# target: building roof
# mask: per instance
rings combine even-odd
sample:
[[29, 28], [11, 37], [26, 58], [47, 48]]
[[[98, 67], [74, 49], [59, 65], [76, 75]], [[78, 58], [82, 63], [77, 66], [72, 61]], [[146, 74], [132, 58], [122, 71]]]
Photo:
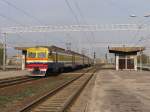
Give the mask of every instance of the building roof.
[[145, 50], [145, 48], [143, 47], [112, 47], [108, 48], [110, 53], [132, 53], [139, 52]]

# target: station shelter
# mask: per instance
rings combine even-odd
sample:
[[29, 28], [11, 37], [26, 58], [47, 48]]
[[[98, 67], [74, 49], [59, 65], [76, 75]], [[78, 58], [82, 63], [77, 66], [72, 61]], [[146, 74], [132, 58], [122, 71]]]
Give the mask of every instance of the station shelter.
[[137, 70], [137, 56], [139, 51], [141, 55], [142, 51], [146, 48], [142, 47], [109, 47], [111, 48], [107, 48], [109, 49], [109, 53], [114, 53], [115, 55], [115, 62], [116, 70]]

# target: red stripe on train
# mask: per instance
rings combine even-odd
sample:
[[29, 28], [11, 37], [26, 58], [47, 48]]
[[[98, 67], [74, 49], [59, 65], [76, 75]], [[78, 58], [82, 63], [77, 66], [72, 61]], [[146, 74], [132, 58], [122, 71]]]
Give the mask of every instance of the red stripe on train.
[[42, 68], [46, 68], [44, 69], [48, 68], [48, 64], [26, 64], [26, 68], [33, 68], [38, 67], [42, 69]]

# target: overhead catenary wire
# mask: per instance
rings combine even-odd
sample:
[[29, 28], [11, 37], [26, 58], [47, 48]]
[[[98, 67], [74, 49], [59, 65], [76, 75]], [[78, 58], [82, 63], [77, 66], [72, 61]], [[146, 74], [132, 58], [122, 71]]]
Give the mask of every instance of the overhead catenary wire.
[[[118, 3], [112, 0], [106, 1], [108, 0], [104, 1], [108, 3], [106, 4], [108, 4], [120, 10], [117, 11], [125, 11], [131, 13], [129, 12], [133, 12], [128, 9], [129, 8], [121, 7], [121, 6], [117, 4]], [[137, 36], [138, 34], [139, 36], [140, 30], [143, 26], [143, 25], [142, 23], [139, 27], [139, 28], [136, 32], [136, 33], [131, 40], [130, 43], [133, 43], [134, 40]], [[134, 14], [132, 17], [136, 17]], [[134, 45], [133, 44], [133, 46], [134, 46]]]
[[73, 15], [75, 19], [75, 21], [78, 23], [76, 24], [80, 24], [80, 22], [76, 14], [70, 4], [68, 0], [65, 0], [66, 4], [68, 7], [70, 11]]
[[13, 22], [18, 25], [22, 26], [24, 25], [14, 19], [7, 16], [1, 13], [0, 12], [0, 17], [4, 18], [6, 20]]
[[[132, 39], [131, 43], [133, 43], [133, 41], [139, 34], [142, 28], [145, 24], [147, 22], [142, 22], [140, 26], [139, 25], [139, 29], [138, 29], [136, 34], [135, 35]], [[140, 36], [140, 40], [139, 38], [136, 43], [134, 43], [133, 47], [134, 47], [140, 44], [140, 42], [144, 41], [142, 40], [148, 40], [142, 36], [141, 38]], [[146, 35], [149, 36], [150, 34]]]
[[[78, 24], [80, 24], [79, 18], [78, 17], [73, 9], [70, 4], [68, 0], [65, 0], [66, 3], [71, 12], [75, 18], [75, 19]], [[85, 23], [86, 25], [87, 23], [81, 10], [77, 2], [75, 0], [74, 2], [75, 6], [78, 10], [79, 13], [81, 17]], [[95, 39], [93, 32], [91, 32], [91, 34]], [[85, 33], [84, 34], [85, 36]], [[93, 40], [94, 40], [94, 39], [93, 38]]]
[[[24, 26], [24, 25], [14, 19], [7, 16], [1, 13], [0, 12], [0, 17], [1, 17], [10, 22], [12, 22], [18, 25], [23, 26]], [[17, 35], [20, 37], [21, 37], [19, 34]], [[0, 33], [1, 33], [1, 32], [0, 31]]]
[[[80, 25], [80, 23], [79, 19], [74, 10], [70, 4], [68, 0], [65, 0], [65, 2], [70, 11], [74, 17], [77, 24]], [[81, 48], [80, 44], [81, 46], [80, 41], [80, 39], [78, 43], [79, 44], [78, 48], [79, 46], [79, 52], [80, 50], [80, 46]], [[85, 34], [84, 32], [83, 34]]]
[[[34, 15], [31, 15], [22, 9], [18, 7], [9, 1], [5, 0], [1, 0], [10, 6], [21, 12], [25, 15], [33, 19], [39, 23], [41, 24], [41, 21], [33, 16]], [[6, 55], [6, 34], [4, 34], [5, 39], [4, 37], [4, 44], [3, 42], [4, 47], [4, 51], [3, 55], [4, 53], [3, 58], [4, 56], [3, 61], [3, 70], [5, 70], [6, 66], [5, 68], [6, 57], [5, 59]], [[0, 16], [10, 21], [12, 21], [17, 24], [18, 24], [18, 22], [15, 20], [9, 17], [4, 15], [5, 14], [0, 14]], [[18, 25], [25, 26], [23, 25], [19, 23], [20, 24]], [[17, 35], [20, 37], [21, 37], [19, 34]]]
[[84, 15], [83, 14], [77, 1], [75, 0], [73, 0], [74, 3], [77, 10], [78, 10], [79, 14], [83, 20], [86, 25], [87, 23], [87, 22]]
[[26, 11], [19, 7], [7, 0], [0, 0], [4, 2], [11, 7], [12, 7], [17, 10], [24, 14], [25, 15], [31, 18], [37, 22], [41, 24], [43, 24], [42, 21], [37, 18]]
[[[74, 3], [77, 10], [78, 10], [79, 14], [83, 20], [86, 25], [88, 25], [88, 24], [82, 11], [81, 10], [79, 5], [77, 1], [75, 0], [73, 0]], [[95, 36], [93, 32], [90, 32], [91, 36], [93, 37], [92, 41], [94, 42], [95, 40]], [[89, 40], [88, 38], [89, 42], [91, 41]], [[92, 48], [94, 48], [93, 45]]]
[[[35, 23], [41, 24], [42, 26], [42, 24], [46, 25], [44, 22], [39, 19], [28, 12], [23, 9], [19, 7], [13, 3], [7, 0], [2, 0], [2, 1], [11, 7], [15, 9], [23, 14], [33, 20], [37, 22]], [[42, 34], [44, 35], [45, 38], [46, 36], [46, 34]], [[21, 36], [20, 35], [20, 37], [21, 37]], [[46, 39], [45, 40], [46, 42]]]
[[[140, 23], [139, 21], [140, 25], [138, 27], [138, 31], [137, 29], [136, 33], [131, 40], [130, 43], [134, 43], [135, 37], [136, 39], [139, 34], [140, 34], [141, 30], [144, 26], [146, 22], [141, 21]], [[136, 46], [138, 44], [136, 43], [132, 46]], [[141, 38], [140, 37], [140, 39], [141, 39]], [[139, 40], [138, 39], [138, 41], [139, 41]]]
[[[139, 24], [138, 29], [136, 33], [132, 39], [131, 39], [130, 43], [134, 43], [133, 47], [139, 45], [140, 42], [146, 39], [142, 37], [140, 37], [135, 44], [133, 41], [135, 40], [135, 39], [140, 33], [142, 28], [145, 27], [145, 26], [148, 21], [140, 20], [142, 21], [137, 22], [141, 24], [140, 25]], [[133, 19], [134, 18], [137, 16], [133, 15]], [[148, 17], [149, 17], [149, 15], [147, 16], [143, 16], [147, 18]], [[132, 16], [131, 15], [131, 17], [132, 17]]]
[[149, 34], [145, 37], [146, 38], [142, 37], [135, 43], [135, 47], [136, 46], [140, 44], [140, 42], [144, 41], [148, 41], [150, 39], [149, 35], [150, 37], [150, 34]]

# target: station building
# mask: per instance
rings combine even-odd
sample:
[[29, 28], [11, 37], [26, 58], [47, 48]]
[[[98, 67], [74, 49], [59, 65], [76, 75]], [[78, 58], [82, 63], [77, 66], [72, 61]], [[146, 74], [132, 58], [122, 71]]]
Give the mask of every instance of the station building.
[[142, 51], [146, 48], [142, 47], [110, 47], [109, 49], [108, 47], [109, 53], [114, 53], [115, 55], [115, 66], [116, 70], [137, 70], [137, 56], [138, 52], [142, 53]]

